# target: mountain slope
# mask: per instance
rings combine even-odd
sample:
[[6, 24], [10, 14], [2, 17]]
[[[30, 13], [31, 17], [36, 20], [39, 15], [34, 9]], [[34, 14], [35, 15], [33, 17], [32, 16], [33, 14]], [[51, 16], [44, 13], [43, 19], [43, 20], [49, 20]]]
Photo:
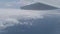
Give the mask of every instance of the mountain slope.
[[38, 3], [31, 4], [26, 6], [21, 7], [21, 9], [28, 10], [48, 10], [59, 9], [56, 7], [52, 6], [41, 3], [38, 2]]

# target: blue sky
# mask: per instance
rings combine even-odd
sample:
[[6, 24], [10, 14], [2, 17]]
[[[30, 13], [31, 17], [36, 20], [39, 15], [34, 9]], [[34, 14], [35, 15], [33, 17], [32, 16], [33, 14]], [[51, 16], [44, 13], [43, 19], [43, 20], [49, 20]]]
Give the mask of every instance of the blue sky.
[[39, 2], [47, 4], [58, 7], [60, 8], [60, 0], [0, 0], [0, 8], [20, 8], [21, 6], [25, 6], [25, 5], [37, 2]]

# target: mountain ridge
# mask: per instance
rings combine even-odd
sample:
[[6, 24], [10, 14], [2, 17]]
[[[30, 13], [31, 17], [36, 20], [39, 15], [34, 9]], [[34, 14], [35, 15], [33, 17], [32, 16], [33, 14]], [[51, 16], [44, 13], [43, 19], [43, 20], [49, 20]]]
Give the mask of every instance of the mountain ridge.
[[52, 6], [42, 3], [36, 2], [38, 3], [31, 4], [26, 6], [22, 6], [21, 9], [28, 10], [48, 10], [59, 9], [56, 7]]

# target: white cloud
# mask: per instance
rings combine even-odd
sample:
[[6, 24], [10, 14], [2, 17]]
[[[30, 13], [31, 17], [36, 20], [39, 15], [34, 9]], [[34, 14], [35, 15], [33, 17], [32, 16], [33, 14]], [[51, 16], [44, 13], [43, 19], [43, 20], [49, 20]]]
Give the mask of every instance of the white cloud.
[[[22, 23], [17, 20], [20, 19], [21, 20], [22, 19], [26, 19], [24, 20], [29, 19], [27, 20], [34, 19], [43, 18], [42, 14], [45, 14], [41, 12], [42, 13], [38, 12], [35, 12], [31, 10], [32, 11], [25, 10], [13, 9], [0, 9], [0, 29], [2, 29], [3, 27], [3, 29], [9, 26], [13, 26], [13, 25], [21, 23], [19, 24], [28, 24], [26, 22]], [[32, 25], [31, 22], [30, 24]], [[40, 13], [40, 14], [39, 15], [39, 13]]]
[[[40, 11], [30, 10], [26, 10], [14, 9], [0, 9], [0, 29], [4, 29], [10, 26], [13, 26], [18, 24], [23, 25], [25, 24], [26, 25], [30, 24], [28, 25], [32, 26], [34, 24], [30, 22], [24, 22], [26, 21], [22, 22], [17, 20], [26, 20], [35, 19], [33, 20], [39, 19], [43, 19], [45, 15], [52, 14], [57, 15], [57, 13], [59, 12], [60, 13], [59, 10], [55, 10], [47, 11]], [[58, 15], [60, 16], [60, 15], [59, 13]]]

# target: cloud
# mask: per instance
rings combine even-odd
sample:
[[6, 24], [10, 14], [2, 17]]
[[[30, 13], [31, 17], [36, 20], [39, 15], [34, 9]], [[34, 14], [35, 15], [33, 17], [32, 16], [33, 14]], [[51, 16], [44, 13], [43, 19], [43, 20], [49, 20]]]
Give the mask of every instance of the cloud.
[[[45, 26], [46, 27], [46, 25], [48, 25], [47, 28], [48, 26], [51, 26], [52, 29], [52, 25], [53, 27], [56, 27], [54, 26], [55, 24], [54, 23], [59, 22], [60, 20], [59, 18], [60, 18], [60, 13], [59, 10], [51, 10], [49, 11], [47, 10], [47, 11], [35, 11], [35, 10], [20, 10], [20, 9], [0, 9], [0, 32], [2, 30], [4, 31], [4, 29], [8, 28], [9, 27], [15, 26], [19, 24], [19, 25], [25, 25], [30, 28], [31, 25], [32, 27], [38, 26], [38, 25], [43, 27]], [[57, 20], [59, 20], [58, 22]], [[32, 30], [34, 31], [33, 29]], [[42, 25], [41, 24], [42, 24]], [[49, 24], [49, 25], [48, 24]], [[52, 24], [53, 24], [53, 25]], [[37, 28], [37, 27], [36, 27]]]
[[[7, 27], [12, 26], [16, 24], [20, 24], [18, 23], [23, 24], [27, 24], [29, 23], [23, 22], [24, 23], [17, 21], [23, 19], [24, 20], [28, 20], [33, 19], [42, 18], [44, 17], [37, 12], [31, 11], [31, 12], [27, 10], [23, 11], [25, 10], [13, 9], [0, 9], [0, 29], [3, 29], [1, 28], [5, 29]], [[41, 14], [42, 14], [42, 13], [41, 12]], [[31, 24], [31, 23], [30, 22], [30, 24]]]
[[54, 6], [59, 8], [60, 6], [59, 2], [60, 2], [59, 0], [55, 1], [57, 0], [15, 0], [11, 1], [13, 0], [3, 1], [0, 0], [1, 1], [0, 4], [0, 8], [20, 8], [22, 6], [28, 5], [34, 3], [39, 2], [43, 3]]

